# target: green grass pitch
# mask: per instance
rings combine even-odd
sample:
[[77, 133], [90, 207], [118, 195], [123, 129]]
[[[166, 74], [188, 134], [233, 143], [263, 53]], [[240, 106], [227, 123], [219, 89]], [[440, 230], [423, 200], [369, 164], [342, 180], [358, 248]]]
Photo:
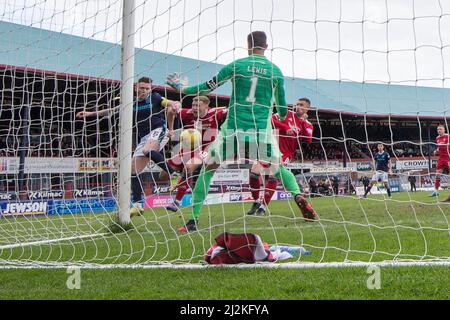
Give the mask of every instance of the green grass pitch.
[[[176, 231], [187, 217], [188, 208], [181, 213], [168, 213], [165, 209], [146, 210], [144, 216], [133, 219], [134, 229], [125, 233], [111, 234], [105, 229], [111, 220], [111, 214], [92, 214], [0, 219], [0, 263], [29, 264], [33, 262], [61, 263], [84, 262], [92, 264], [155, 264], [169, 261], [176, 264], [201, 263], [205, 252], [219, 233], [226, 231], [239, 233], [246, 232], [258, 233], [265, 242], [283, 244], [302, 245], [314, 253], [288, 262], [382, 261], [396, 259], [418, 260], [450, 257], [449, 227], [450, 204], [428, 197], [428, 193], [395, 193], [392, 200], [376, 195], [363, 200], [356, 197], [324, 197], [310, 199], [320, 217], [319, 221], [305, 224], [293, 201], [273, 201], [270, 206], [270, 214], [263, 217], [244, 216], [251, 203], [222, 204], [205, 206], [200, 219], [200, 231], [179, 236]], [[450, 278], [448, 267], [384, 267], [381, 271], [381, 290], [369, 290], [365, 284], [369, 275], [365, 268], [283, 269], [200, 269], [196, 270], [162, 269], [81, 269], [81, 290], [70, 290], [66, 287], [67, 269], [0, 269], [0, 299], [34, 298], [43, 299], [218, 299], [430, 299], [448, 299], [450, 295], [448, 285]], [[38, 242], [67, 237], [67, 241]], [[18, 239], [27, 246], [14, 247]], [[442, 192], [439, 200], [444, 200], [449, 193]]]

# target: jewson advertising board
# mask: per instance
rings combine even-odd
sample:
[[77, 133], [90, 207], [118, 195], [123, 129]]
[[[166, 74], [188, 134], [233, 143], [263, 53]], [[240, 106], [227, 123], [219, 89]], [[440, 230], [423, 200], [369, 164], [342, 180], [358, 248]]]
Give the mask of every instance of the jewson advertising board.
[[54, 200], [48, 201], [49, 205], [48, 215], [59, 214], [66, 214], [89, 213], [95, 213], [113, 211], [117, 209], [117, 204], [115, 198], [109, 197], [107, 198], [102, 198], [80, 199], [74, 199]]
[[117, 204], [115, 198], [109, 197], [111, 198], [85, 199], [67, 199], [43, 201], [28, 201], [0, 202], [0, 217], [6, 218], [15, 216], [14, 217], [43, 215], [66, 214], [89, 213], [94, 213], [112, 211], [117, 210]]
[[18, 202], [0, 202], [0, 217], [6, 218], [7, 217], [19, 216], [42, 215], [46, 214], [49, 206], [46, 201], [22, 201]]

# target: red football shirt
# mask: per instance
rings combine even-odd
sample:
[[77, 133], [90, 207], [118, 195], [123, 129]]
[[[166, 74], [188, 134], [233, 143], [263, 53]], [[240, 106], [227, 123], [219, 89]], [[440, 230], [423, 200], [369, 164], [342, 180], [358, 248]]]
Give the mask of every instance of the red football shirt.
[[[293, 158], [297, 149], [299, 145], [300, 141], [305, 141], [308, 143], [312, 143], [313, 129], [313, 125], [307, 120], [297, 117], [293, 111], [289, 111], [283, 121], [277, 120], [275, 116], [272, 117], [272, 121], [274, 125], [275, 129], [279, 129], [279, 147], [281, 152], [283, 156], [289, 158]], [[291, 129], [295, 133], [291, 136], [287, 136], [287, 130]]]
[[202, 134], [202, 149], [206, 148], [210, 143], [216, 139], [218, 133], [218, 129], [220, 125], [225, 119], [227, 115], [227, 108], [209, 108], [207, 114], [203, 117], [199, 118], [194, 116], [192, 109], [180, 109], [179, 114], [184, 129], [189, 129], [193, 128], [199, 130]]
[[438, 144], [439, 159], [450, 159], [450, 136], [449, 134], [445, 134], [442, 136], [437, 136], [436, 140], [437, 146]]

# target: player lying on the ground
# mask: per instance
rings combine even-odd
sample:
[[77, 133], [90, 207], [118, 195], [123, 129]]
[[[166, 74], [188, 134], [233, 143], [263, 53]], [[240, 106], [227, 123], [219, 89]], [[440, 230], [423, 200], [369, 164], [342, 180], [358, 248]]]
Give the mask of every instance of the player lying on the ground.
[[[169, 173], [173, 173], [173, 169], [168, 165], [164, 156], [161, 152], [169, 139], [165, 119], [166, 107], [180, 108], [180, 103], [176, 101], [171, 101], [152, 91], [152, 80], [148, 77], [141, 77], [135, 86], [135, 98], [133, 108], [133, 135], [139, 143], [134, 151], [132, 163], [132, 177], [131, 182], [132, 196], [131, 200], [133, 204], [130, 213], [131, 217], [141, 214], [143, 209], [140, 203], [143, 193], [142, 186], [139, 175], [149, 163], [150, 159], [163, 170]], [[118, 106], [113, 108], [93, 112], [83, 111], [76, 114], [76, 118], [82, 118], [94, 116], [101, 116], [110, 115], [120, 110]]]
[[[208, 147], [216, 138], [218, 133], [218, 129], [225, 119], [227, 114], [227, 108], [209, 108], [210, 100], [207, 96], [196, 96], [193, 100], [191, 109], [180, 109], [168, 108], [168, 112], [167, 119], [169, 131], [173, 131], [174, 120], [176, 116], [180, 117], [183, 129], [185, 129], [180, 136], [180, 148], [178, 153], [168, 161], [171, 167], [183, 173], [176, 186], [177, 190], [173, 204], [165, 208], [171, 211], [178, 211], [182, 199], [189, 187], [193, 190], [193, 173], [201, 167]], [[198, 139], [198, 142], [194, 141], [192, 146], [192, 140]]]
[[[275, 114], [272, 117], [272, 122], [274, 127], [279, 134], [279, 146], [282, 156], [282, 163], [287, 164], [294, 158], [296, 151], [300, 145], [301, 141], [312, 142], [313, 126], [307, 119], [307, 113], [310, 107], [310, 100], [306, 98], [300, 98], [294, 107], [294, 111], [288, 111], [284, 121], [280, 121]], [[260, 200], [260, 190], [262, 174], [264, 173], [264, 165], [256, 161], [252, 166], [250, 174], [250, 184], [251, 192], [254, 202], [247, 214], [252, 215], [264, 215], [275, 191], [278, 181], [273, 175], [269, 175], [265, 180], [265, 184], [263, 201]], [[317, 217], [313, 208], [308, 202], [302, 210], [302, 214], [306, 220], [313, 220]]]
[[377, 146], [378, 152], [374, 156], [374, 162], [376, 162], [376, 166], [374, 165], [376, 168], [376, 173], [372, 176], [370, 184], [366, 189], [363, 197], [367, 199], [367, 195], [375, 183], [379, 182], [383, 182], [387, 192], [389, 198], [391, 198], [391, 193], [389, 185], [388, 174], [392, 174], [391, 165], [390, 155], [384, 150], [384, 146], [381, 142]]
[[[439, 125], [437, 128], [438, 137], [437, 135], [436, 140], [438, 147], [434, 152], [434, 154], [439, 156], [437, 165], [436, 170], [436, 174], [434, 192], [429, 196], [434, 197], [439, 196], [439, 191], [442, 174], [443, 175], [450, 172], [450, 138], [449, 134], [446, 134], [446, 130], [443, 125]], [[450, 201], [450, 197], [446, 200]]]
[[281, 158], [279, 149], [273, 135], [271, 123], [273, 105], [274, 101], [282, 122], [287, 112], [284, 88], [284, 78], [281, 70], [264, 56], [267, 47], [266, 34], [261, 31], [256, 31], [249, 34], [247, 40], [249, 57], [236, 60], [222, 68], [217, 75], [207, 82], [187, 87], [178, 74], [168, 75], [167, 82], [170, 86], [185, 94], [204, 95], [222, 85], [230, 79], [232, 83], [232, 91], [227, 119], [222, 126], [218, 137], [210, 146], [207, 158], [195, 185], [193, 193], [193, 208], [188, 222], [182, 227], [178, 229], [179, 233], [197, 230], [198, 219], [209, 189], [211, 180], [216, 169], [225, 161], [240, 161], [248, 155], [250, 159], [267, 162], [271, 173], [281, 180], [287, 191], [291, 193], [296, 203], [300, 208], [304, 208], [306, 200], [301, 194], [294, 175], [281, 164]]
[[216, 244], [209, 248], [205, 255], [205, 261], [209, 264], [234, 264], [243, 263], [250, 264], [258, 262], [275, 262], [290, 259], [296, 256], [309, 255], [312, 253], [299, 246], [272, 246], [269, 248], [268, 244], [262, 241], [259, 235], [250, 233], [236, 234], [225, 232], [216, 237], [215, 240]]

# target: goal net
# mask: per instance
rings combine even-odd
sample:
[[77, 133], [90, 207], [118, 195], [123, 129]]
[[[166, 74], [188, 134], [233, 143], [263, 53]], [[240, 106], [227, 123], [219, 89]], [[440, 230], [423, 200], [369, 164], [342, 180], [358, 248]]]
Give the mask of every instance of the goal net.
[[[250, 243], [251, 260], [264, 261], [261, 266], [334, 266], [376, 263], [395, 264], [449, 264], [450, 180], [445, 152], [450, 116], [450, 35], [450, 7], [447, 1], [336, 1], [226, 0], [144, 1], [97, 0], [37, 1], [0, 0], [0, 267], [55, 267], [75, 265], [102, 267], [198, 267], [205, 264], [205, 255], [222, 233], [257, 235], [278, 263], [256, 253], [259, 241]], [[203, 161], [216, 157], [217, 170], [214, 175], [197, 163], [190, 172], [185, 161], [180, 161], [180, 136], [196, 139], [184, 130], [200, 128], [220, 128], [221, 132], [206, 151], [194, 154]], [[272, 161], [280, 148], [284, 150], [283, 166], [256, 166], [258, 156], [247, 150], [266, 144], [270, 144]], [[247, 35], [254, 31], [265, 31], [268, 48], [249, 56]], [[263, 128], [269, 122], [264, 135], [251, 134], [240, 146], [240, 131]], [[234, 143], [225, 160], [216, 156], [222, 152], [220, 140]], [[302, 209], [313, 207], [317, 216], [303, 216]], [[179, 76], [168, 86], [166, 77], [176, 72]], [[177, 87], [178, 80], [189, 80], [187, 88]], [[382, 150], [391, 159], [384, 167]], [[298, 207], [295, 196], [301, 192], [303, 199]], [[229, 250], [234, 258], [242, 246]]]

